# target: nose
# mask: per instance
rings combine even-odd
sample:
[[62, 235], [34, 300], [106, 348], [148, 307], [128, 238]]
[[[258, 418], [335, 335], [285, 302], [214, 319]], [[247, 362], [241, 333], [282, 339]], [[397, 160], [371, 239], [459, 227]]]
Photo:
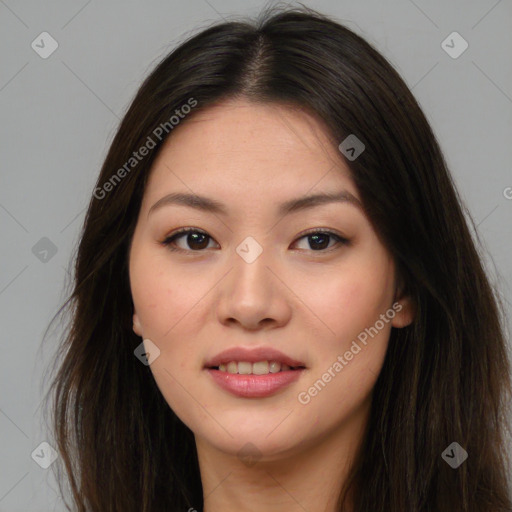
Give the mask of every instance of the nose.
[[264, 250], [254, 261], [249, 263], [245, 260], [235, 251], [230, 261], [232, 269], [220, 284], [220, 296], [218, 301], [217, 312], [218, 319], [223, 325], [230, 326], [237, 325], [246, 330], [257, 330], [274, 328], [285, 325], [289, 321], [291, 314], [290, 292], [278, 277], [279, 271], [271, 260], [271, 251]]

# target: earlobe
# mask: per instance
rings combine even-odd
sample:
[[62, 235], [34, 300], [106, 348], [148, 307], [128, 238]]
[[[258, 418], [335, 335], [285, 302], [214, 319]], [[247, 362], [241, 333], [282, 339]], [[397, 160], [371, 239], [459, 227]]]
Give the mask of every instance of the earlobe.
[[401, 328], [405, 327], [409, 325], [413, 322], [415, 315], [415, 306], [412, 300], [409, 296], [406, 296], [395, 300], [393, 304], [393, 310], [395, 311], [395, 315], [391, 322], [392, 326], [397, 328]]
[[135, 334], [142, 337], [142, 330], [140, 322], [138, 316], [136, 312], [134, 312], [133, 317], [133, 330]]
[[400, 285], [396, 288], [394, 300], [392, 308], [395, 312], [395, 315], [391, 323], [393, 327], [400, 328], [406, 327], [413, 322], [416, 312], [415, 304], [411, 297], [404, 293], [404, 288], [403, 283], [400, 279]]

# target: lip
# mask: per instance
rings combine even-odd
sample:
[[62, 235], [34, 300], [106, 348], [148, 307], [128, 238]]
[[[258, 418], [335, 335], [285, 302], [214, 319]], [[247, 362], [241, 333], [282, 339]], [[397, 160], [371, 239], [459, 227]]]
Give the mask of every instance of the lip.
[[206, 370], [218, 386], [236, 396], [246, 398], [264, 398], [275, 394], [295, 381], [300, 377], [305, 370], [304, 369], [288, 370], [272, 374], [260, 375], [251, 375], [231, 374], [226, 372], [210, 368]]
[[225, 364], [231, 361], [242, 362], [248, 362], [253, 363], [261, 361], [275, 361], [293, 367], [307, 367], [304, 363], [294, 359], [271, 347], [258, 347], [249, 349], [244, 347], [233, 347], [218, 354], [205, 363], [205, 368], [210, 369], [218, 366], [223, 363]]
[[[271, 347], [258, 347], [250, 349], [243, 347], [234, 347], [221, 352], [206, 362], [204, 368], [218, 386], [224, 390], [236, 396], [246, 398], [262, 398], [271, 396], [300, 378], [307, 367], [304, 363], [290, 357]], [[295, 369], [260, 375], [252, 375], [233, 374], [217, 369], [219, 365], [229, 363], [230, 361], [255, 363], [261, 361], [275, 361], [295, 368]]]

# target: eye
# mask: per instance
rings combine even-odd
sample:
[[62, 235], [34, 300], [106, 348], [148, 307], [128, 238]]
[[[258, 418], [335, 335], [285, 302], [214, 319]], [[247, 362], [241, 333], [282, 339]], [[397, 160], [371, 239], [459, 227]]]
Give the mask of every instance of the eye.
[[[195, 228], [184, 228], [166, 238], [161, 243], [172, 251], [184, 251], [191, 250], [197, 252], [208, 247], [208, 239], [213, 240], [208, 234]], [[183, 248], [174, 246], [176, 240], [183, 238], [186, 234], [186, 243], [190, 246]]]
[[326, 252], [330, 252], [323, 249], [329, 248], [329, 250], [333, 247], [329, 245], [330, 239], [334, 239], [338, 244], [347, 245], [349, 244], [349, 240], [336, 233], [329, 230], [317, 230], [319, 229], [310, 231], [297, 240], [307, 239], [309, 243], [310, 249], [317, 252], [321, 251]]
[[[208, 241], [213, 239], [205, 232], [196, 228], [183, 228], [164, 239], [161, 244], [167, 247], [170, 251], [195, 252], [200, 252], [208, 247]], [[308, 239], [309, 245], [309, 249], [318, 252], [329, 252], [332, 248], [330, 242], [333, 238], [338, 244], [349, 245], [349, 240], [334, 232], [329, 230], [320, 230], [316, 229], [308, 232], [296, 240]], [[189, 247], [176, 247], [176, 241], [186, 236], [185, 242]], [[329, 251], [324, 250], [329, 247]]]

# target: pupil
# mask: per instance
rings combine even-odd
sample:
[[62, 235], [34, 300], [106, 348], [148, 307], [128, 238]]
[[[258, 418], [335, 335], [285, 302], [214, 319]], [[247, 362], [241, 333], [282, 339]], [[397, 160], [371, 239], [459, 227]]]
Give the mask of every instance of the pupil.
[[[323, 237], [325, 243], [324, 244], [320, 243], [321, 247], [316, 246], [316, 249], [322, 249], [328, 246], [328, 243], [329, 235], [325, 234], [317, 234], [313, 235], [310, 235], [310, 239], [316, 240], [315, 241], [316, 244], [319, 238], [322, 239]], [[312, 248], [315, 249], [314, 245]]]
[[[206, 235], [205, 235], [201, 233], [189, 233], [187, 240], [188, 243], [191, 248], [200, 249], [201, 249], [205, 248], [208, 244], [204, 244], [206, 240]], [[201, 242], [197, 242], [197, 237], [204, 237], [203, 244], [201, 244]], [[193, 245], [198, 243], [199, 247]]]

